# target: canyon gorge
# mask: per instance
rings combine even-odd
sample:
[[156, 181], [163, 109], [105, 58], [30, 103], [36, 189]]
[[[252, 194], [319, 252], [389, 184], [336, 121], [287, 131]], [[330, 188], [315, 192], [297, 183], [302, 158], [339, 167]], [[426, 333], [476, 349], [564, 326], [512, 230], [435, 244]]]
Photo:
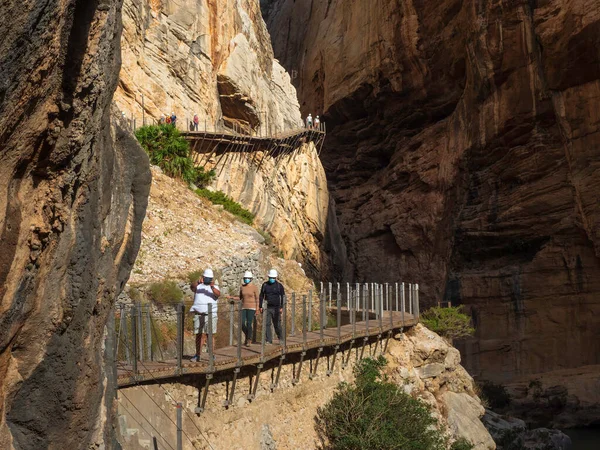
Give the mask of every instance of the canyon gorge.
[[337, 270], [358, 279], [408, 278], [420, 282], [422, 297], [431, 304], [444, 300], [466, 306], [477, 329], [475, 338], [461, 344], [467, 369], [477, 377], [502, 382], [556, 370], [592, 366], [582, 371], [600, 374], [600, 252], [600, 230], [598, 197], [600, 152], [600, 5], [594, 1], [492, 1], [450, 0], [441, 2], [266, 0], [261, 2], [277, 57], [288, 70], [297, 72], [296, 82], [302, 113], [322, 114], [328, 126], [328, 139], [321, 155], [347, 253], [347, 265]]
[[[123, 441], [124, 414], [117, 404], [111, 371], [105, 367], [106, 325], [117, 297], [135, 285], [181, 275], [210, 263], [232, 287], [246, 266], [263, 271], [275, 265], [303, 288], [322, 279], [356, 282], [419, 282], [423, 308], [445, 301], [464, 306], [475, 326], [475, 336], [454, 343], [463, 356], [422, 325], [394, 341], [388, 374], [405, 389], [430, 404], [454, 439], [466, 435], [479, 450], [496, 448], [479, 419], [483, 412], [472, 378], [504, 384], [515, 401], [513, 412], [540, 426], [567, 427], [600, 423], [600, 4], [595, 0], [380, 0], [61, 0], [40, 2], [5, 0], [0, 6], [4, 39], [0, 44], [0, 305], [0, 449], [61, 448], [140, 448], [136, 439]], [[288, 157], [233, 158], [219, 170], [208, 188], [224, 192], [255, 214], [254, 227], [272, 236], [274, 253], [258, 232], [196, 196], [186, 185], [152, 169], [131, 128], [155, 122], [174, 111], [183, 131], [198, 113], [201, 129], [270, 136], [301, 128], [308, 113], [328, 124], [323, 149], [307, 142]], [[289, 390], [228, 412], [211, 403], [215, 417], [207, 425], [211, 439], [219, 440], [221, 420], [227, 422], [223, 449], [238, 446], [242, 434], [266, 424], [282, 449], [310, 446], [314, 441], [311, 418], [338, 381], [352, 380], [350, 371], [339, 371], [320, 388]], [[261, 408], [276, 409], [278, 400], [292, 406], [304, 428], [287, 436], [278, 413], [261, 414]], [[185, 385], [170, 385], [192, 409], [197, 390]], [[433, 377], [423, 373], [430, 364], [442, 371]], [[249, 422], [245, 410], [263, 420]]]

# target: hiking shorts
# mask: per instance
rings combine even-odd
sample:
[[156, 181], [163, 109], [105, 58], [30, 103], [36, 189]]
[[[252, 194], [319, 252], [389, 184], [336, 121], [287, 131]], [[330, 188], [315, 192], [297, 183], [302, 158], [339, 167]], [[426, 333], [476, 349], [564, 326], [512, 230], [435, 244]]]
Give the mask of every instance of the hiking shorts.
[[[208, 319], [207, 321], [208, 314], [195, 314], [193, 319], [194, 321], [194, 333], [197, 334], [201, 333], [204, 334], [208, 334], [209, 330], [208, 329]], [[218, 316], [213, 314], [212, 317], [212, 332], [214, 335], [217, 331]]]

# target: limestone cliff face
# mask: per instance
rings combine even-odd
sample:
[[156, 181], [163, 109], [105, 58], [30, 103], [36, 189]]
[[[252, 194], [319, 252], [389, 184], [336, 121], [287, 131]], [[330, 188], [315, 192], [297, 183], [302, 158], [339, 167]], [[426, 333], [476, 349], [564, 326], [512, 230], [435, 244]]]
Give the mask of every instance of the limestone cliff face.
[[122, 43], [123, 63], [118, 91], [115, 99], [118, 106], [129, 118], [134, 117], [138, 126], [142, 124], [142, 104], [145, 108], [146, 124], [158, 119], [160, 115], [176, 112], [180, 129], [185, 129], [194, 114], [198, 113], [202, 128], [213, 130], [217, 121], [265, 133], [269, 131], [273, 133], [299, 126], [301, 122], [295, 90], [290, 83], [290, 77], [274, 58], [269, 36], [257, 0], [161, 0], [125, 0], [123, 7], [124, 30]]
[[270, 233], [286, 259], [293, 259], [306, 264], [307, 272], [314, 276], [321, 276], [328, 271], [329, 260], [324, 252], [324, 239], [330, 205], [326, 177], [315, 147], [312, 143], [301, 147], [289, 156], [274, 158], [264, 155], [260, 152], [252, 156], [231, 157], [225, 165], [215, 169], [218, 175], [214, 185], [216, 189], [221, 190], [253, 212], [256, 216], [256, 224]]
[[85, 1], [21, 2], [9, 0], [2, 3], [0, 55], [0, 260], [0, 449], [113, 448], [111, 427], [113, 388], [103, 369], [104, 330], [110, 308], [127, 279], [140, 243], [140, 233], [150, 181], [147, 157], [131, 137], [110, 122], [110, 106], [119, 71], [120, 0]]
[[477, 338], [466, 347], [466, 365], [472, 372], [495, 380], [600, 362], [600, 209], [597, 202], [600, 185], [600, 116], [597, 106], [600, 95], [600, 3], [586, 0], [489, 2], [450, 0], [436, 2], [271, 0], [263, 2], [276, 54], [289, 70], [297, 70], [302, 112], [325, 113], [329, 134], [322, 155], [352, 271], [357, 278], [387, 280], [401, 277], [419, 282], [424, 301], [434, 302], [444, 298], [470, 306], [477, 329]]

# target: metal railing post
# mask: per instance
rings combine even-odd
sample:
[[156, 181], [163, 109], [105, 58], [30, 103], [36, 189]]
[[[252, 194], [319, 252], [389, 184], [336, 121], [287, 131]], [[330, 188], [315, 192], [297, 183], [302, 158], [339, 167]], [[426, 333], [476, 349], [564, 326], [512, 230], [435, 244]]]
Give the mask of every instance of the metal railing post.
[[[312, 298], [313, 294], [312, 290], [309, 290], [308, 295], [308, 329], [312, 331]], [[322, 287], [322, 282], [321, 285]]]
[[144, 361], [144, 348], [143, 325], [143, 315], [142, 311], [144, 306], [138, 301], [136, 310], [137, 316], [137, 325], [138, 353], [139, 361]]
[[413, 287], [412, 283], [409, 283], [408, 286], [408, 291], [409, 289], [408, 295], [409, 295], [408, 299], [409, 307], [409, 313], [412, 314], [413, 314]]
[[321, 346], [323, 345], [324, 337], [324, 329], [325, 307], [325, 293], [322, 292], [320, 298], [319, 306], [320, 322], [319, 332], [320, 336], [320, 342]]
[[207, 316], [208, 326], [208, 335], [207, 344], [209, 356], [209, 371], [214, 373], [214, 352], [213, 331], [214, 333], [213, 326], [213, 304], [209, 302], [208, 307], [208, 312]]
[[233, 346], [234, 328], [234, 300], [230, 297], [229, 304], [229, 319], [230, 324], [229, 329], [229, 346]]
[[336, 310], [337, 315], [336, 319], [337, 331], [337, 342], [338, 346], [340, 345], [341, 341], [341, 314], [342, 300], [341, 293], [339, 289], [339, 285], [338, 283], [337, 298], [337, 312]]
[[131, 359], [129, 341], [129, 336], [128, 329], [129, 325], [127, 321], [127, 309], [121, 304], [121, 320], [120, 324], [121, 338], [125, 344], [125, 357], [127, 362], [130, 363]]
[[380, 333], [384, 332], [383, 331], [383, 317], [384, 297], [384, 285], [380, 285], [379, 292], [379, 315], [378, 313], [379, 329]]
[[[367, 311], [367, 312], [365, 316], [366, 334], [368, 337], [369, 335], [369, 321], [370, 311]], [[371, 294], [371, 298], [373, 298], [372, 296]]]
[[406, 326], [405, 325], [405, 284], [403, 281], [401, 284], [401, 309], [402, 323], [402, 327]]
[[153, 361], [152, 343], [151, 322], [151, 310], [150, 305], [148, 303], [146, 313], [146, 357], [151, 361]]
[[398, 313], [399, 309], [399, 299], [398, 284], [396, 281], [395, 286], [395, 309]]
[[302, 320], [302, 328], [303, 344], [303, 348], [304, 352], [306, 350], [307, 336], [307, 297], [303, 295], [303, 299]]
[[282, 339], [280, 343], [282, 347], [282, 353], [285, 353], [286, 349], [286, 345], [287, 339], [286, 340], [287, 332], [287, 297], [285, 294], [282, 298], [282, 307], [283, 313], [282, 322], [283, 320], [282, 327]]
[[414, 286], [415, 292], [415, 296], [414, 294], [415, 300], [415, 307], [414, 309], [415, 313], [415, 317], [417, 320], [418, 321], [420, 317], [420, 313], [419, 296], [419, 286], [420, 285], [416, 284]]
[[183, 449], [182, 424], [182, 405], [181, 403], [177, 403], [176, 407], [177, 415], [177, 438], [176, 436], [177, 442], [177, 450], [181, 450]]
[[351, 296], [350, 283], [347, 282], [346, 285], [346, 294], [347, 306], [348, 312], [350, 312], [351, 306]]
[[177, 339], [176, 346], [177, 356], [176, 354], [177, 362], [177, 367], [178, 373], [181, 373], [182, 366], [183, 352], [183, 343], [184, 339], [183, 334], [184, 329], [183, 318], [183, 311], [184, 305], [180, 303], [176, 305], [177, 325]]
[[133, 373], [136, 377], [138, 373], [138, 352], [137, 329], [137, 308], [135, 304], [133, 304], [131, 312], [131, 330], [132, 328], [131, 334], [132, 340], [131, 338], [132, 344], [132, 365]]
[[242, 305], [242, 300], [240, 300], [238, 304], [238, 319], [237, 342], [237, 363], [238, 367], [243, 365], [242, 364], [241, 348], [242, 344]]
[[262, 326], [261, 345], [260, 362], [263, 363], [264, 361], [265, 347], [266, 339], [267, 319], [268, 309], [266, 304], [265, 304], [263, 309], [262, 320]]
[[296, 300], [296, 296], [295, 292], [292, 293], [291, 302], [291, 331], [290, 335], [295, 337], [295, 316]]
[[374, 303], [375, 291], [375, 287], [374, 283], [371, 283], [370, 299], [371, 301], [369, 311], [369, 313], [372, 309], [374, 312]]
[[332, 302], [332, 284], [330, 281], [328, 284], [329, 302], [329, 308], [331, 308]]
[[386, 307], [385, 309], [386, 311], [390, 311], [390, 307], [389, 288], [389, 284], [387, 283], [385, 283], [385, 303]]

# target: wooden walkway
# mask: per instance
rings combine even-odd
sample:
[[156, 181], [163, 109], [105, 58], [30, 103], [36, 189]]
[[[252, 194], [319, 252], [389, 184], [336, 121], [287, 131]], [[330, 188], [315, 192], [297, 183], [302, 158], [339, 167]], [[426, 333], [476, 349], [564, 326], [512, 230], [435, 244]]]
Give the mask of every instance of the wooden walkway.
[[[214, 349], [214, 361], [211, 365], [208, 353], [203, 353], [200, 362], [183, 361], [179, 368], [176, 359], [164, 362], [138, 362], [137, 367], [137, 375], [131, 365], [121, 362], [117, 366], [117, 379], [119, 388], [130, 386], [142, 382], [157, 382], [169, 379], [173, 379], [190, 374], [211, 374], [229, 371], [233, 369], [262, 364], [285, 355], [300, 354], [312, 349], [325, 349], [352, 343], [354, 347], [362, 346], [366, 339], [375, 338], [387, 338], [390, 332], [413, 326], [418, 323], [418, 318], [408, 313], [385, 311], [379, 321], [372, 311], [368, 321], [358, 321], [353, 324], [346, 324], [338, 327], [326, 328], [321, 331], [306, 332], [305, 339], [302, 330], [296, 331], [294, 335], [288, 335], [283, 345], [264, 344], [264, 351], [261, 343], [241, 347], [241, 352], [237, 345]], [[363, 318], [358, 312], [356, 319]], [[341, 310], [346, 314], [345, 307]]]
[[[316, 129], [301, 128], [267, 136], [240, 134], [230, 130], [220, 131], [186, 131], [180, 133], [190, 144], [193, 159], [196, 165], [204, 167], [209, 164], [212, 158], [217, 158], [212, 167], [223, 164], [236, 155], [248, 154], [252, 156], [261, 151], [267, 156], [276, 157], [288, 156], [304, 144], [313, 142], [319, 154], [325, 139], [325, 131]], [[262, 158], [257, 164], [262, 163]]]

